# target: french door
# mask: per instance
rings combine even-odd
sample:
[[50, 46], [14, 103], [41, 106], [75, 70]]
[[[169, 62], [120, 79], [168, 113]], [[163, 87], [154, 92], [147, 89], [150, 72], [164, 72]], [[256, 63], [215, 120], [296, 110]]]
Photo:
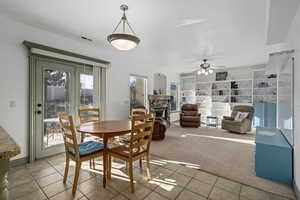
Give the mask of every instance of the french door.
[[58, 113], [62, 112], [71, 114], [73, 117], [76, 125], [77, 119], [77, 109], [81, 106], [92, 106], [99, 105], [98, 90], [99, 86], [95, 84], [99, 82], [99, 76], [94, 75], [92, 66], [85, 66], [73, 63], [63, 62], [50, 59], [38, 59], [36, 63], [35, 78], [35, 104], [33, 112], [35, 116], [35, 159], [37, 159], [59, 153], [64, 151], [63, 139], [58, 121]]
[[130, 75], [129, 78], [130, 96], [130, 112], [131, 110], [131, 109], [138, 106], [142, 106], [147, 107], [147, 78], [143, 76], [135, 75]]

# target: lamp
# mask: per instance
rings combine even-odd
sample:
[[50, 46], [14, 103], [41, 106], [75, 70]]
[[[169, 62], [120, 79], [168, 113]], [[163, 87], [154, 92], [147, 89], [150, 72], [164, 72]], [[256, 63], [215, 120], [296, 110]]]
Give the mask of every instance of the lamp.
[[[122, 51], [126, 51], [130, 50], [134, 48], [139, 44], [140, 40], [135, 34], [135, 33], [128, 22], [125, 12], [128, 10], [128, 6], [126, 5], [121, 5], [120, 8], [123, 12], [123, 15], [121, 19], [114, 30], [113, 33], [108, 36], [107, 39], [110, 44], [117, 49]], [[123, 30], [122, 28], [122, 33], [115, 33], [122, 22]], [[129, 28], [129, 29], [132, 33], [133, 34], [125, 33], [125, 28], [126, 24]]]

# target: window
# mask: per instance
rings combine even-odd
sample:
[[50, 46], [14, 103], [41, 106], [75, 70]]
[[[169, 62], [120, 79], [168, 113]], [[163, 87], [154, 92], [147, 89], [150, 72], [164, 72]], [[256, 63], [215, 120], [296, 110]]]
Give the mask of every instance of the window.
[[81, 106], [92, 106], [94, 102], [93, 96], [94, 88], [94, 76], [89, 74], [80, 74], [80, 102]]

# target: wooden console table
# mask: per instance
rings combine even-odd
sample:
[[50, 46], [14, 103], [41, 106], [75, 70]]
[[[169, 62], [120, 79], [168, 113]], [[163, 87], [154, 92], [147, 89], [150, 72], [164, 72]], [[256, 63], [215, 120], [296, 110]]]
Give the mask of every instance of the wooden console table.
[[0, 199], [3, 200], [7, 200], [9, 199], [9, 195], [7, 186], [8, 182], [9, 159], [19, 154], [20, 154], [20, 148], [16, 143], [2, 127], [0, 125]]

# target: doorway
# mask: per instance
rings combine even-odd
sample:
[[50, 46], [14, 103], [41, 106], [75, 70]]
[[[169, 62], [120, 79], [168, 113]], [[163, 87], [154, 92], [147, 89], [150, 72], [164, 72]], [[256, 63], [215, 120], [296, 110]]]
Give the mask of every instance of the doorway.
[[147, 78], [143, 76], [135, 75], [130, 75], [129, 79], [130, 93], [130, 110], [135, 107], [143, 107], [147, 108]]
[[48, 58], [36, 57], [35, 70], [31, 74], [34, 81], [33, 90], [34, 95], [32, 97], [33, 102], [31, 111], [33, 114], [33, 138], [34, 148], [33, 146], [34, 159], [38, 159], [60, 153], [64, 151], [64, 143], [58, 120], [58, 113], [63, 112], [72, 115], [76, 124], [77, 120], [77, 111], [79, 107], [85, 106], [99, 106], [99, 90], [100, 76], [94, 73], [94, 67], [75, 63]]

